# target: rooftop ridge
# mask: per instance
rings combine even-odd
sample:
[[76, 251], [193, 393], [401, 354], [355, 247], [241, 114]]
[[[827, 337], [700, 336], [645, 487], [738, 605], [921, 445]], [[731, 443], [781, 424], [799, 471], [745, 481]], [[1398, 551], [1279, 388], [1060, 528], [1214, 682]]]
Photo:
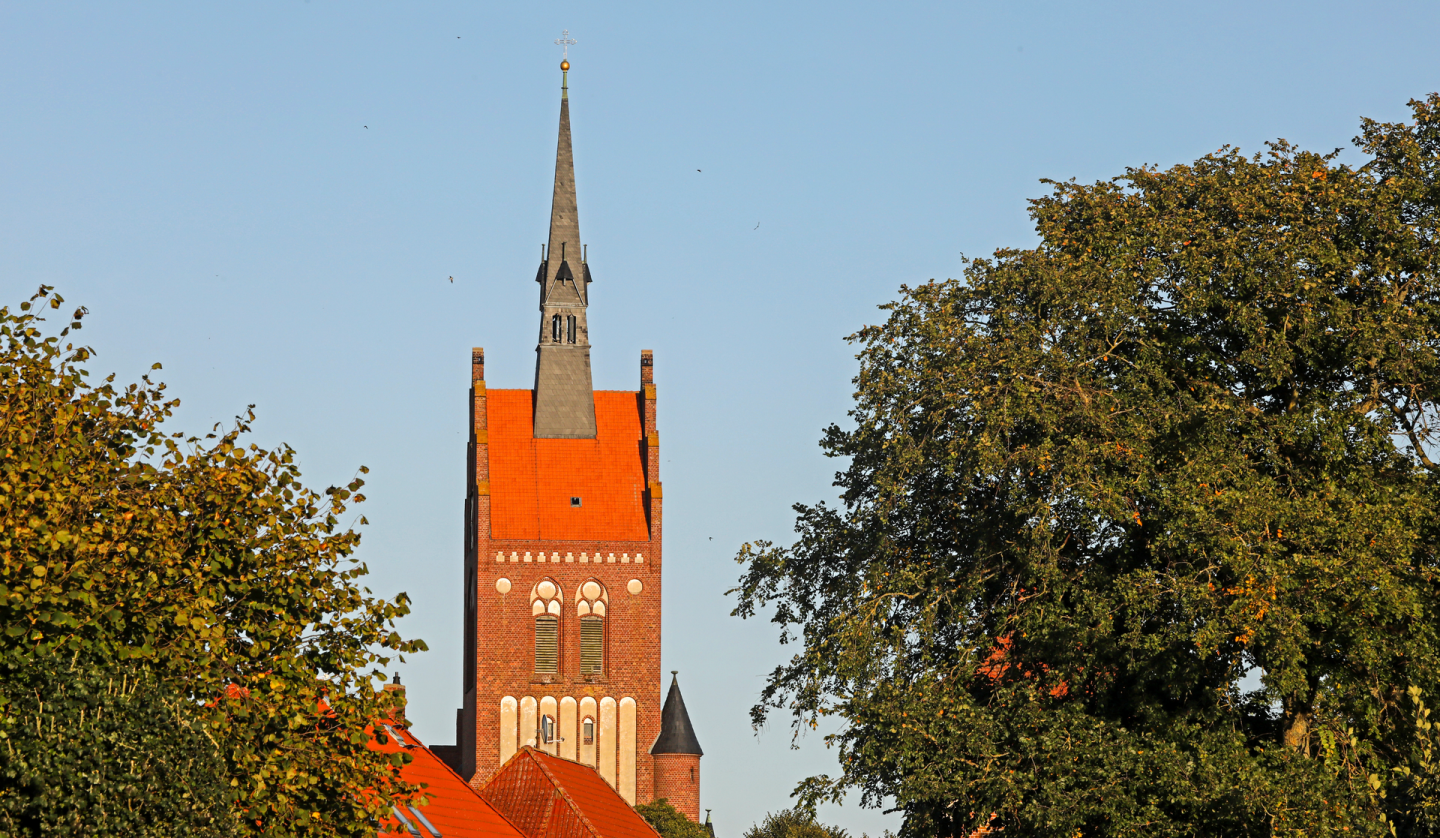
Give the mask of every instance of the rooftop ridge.
[[596, 825], [592, 822], [573, 798], [559, 777], [545, 764], [547, 758], [558, 759], [588, 768], [580, 763], [542, 752], [531, 746], [527, 745], [523, 748], [528, 751], [546, 776], [551, 782], [567, 805], [586, 828], [598, 838], [603, 838], [603, 835]]

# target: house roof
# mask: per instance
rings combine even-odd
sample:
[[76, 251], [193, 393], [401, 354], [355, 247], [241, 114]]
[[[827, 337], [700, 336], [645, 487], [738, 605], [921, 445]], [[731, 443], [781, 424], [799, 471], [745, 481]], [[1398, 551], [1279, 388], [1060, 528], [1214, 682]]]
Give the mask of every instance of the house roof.
[[527, 745], [507, 762], [479, 793], [514, 824], [526, 838], [658, 838], [658, 833], [591, 767], [542, 752]]
[[[424, 792], [429, 799], [428, 805], [415, 808], [419, 816], [402, 807], [402, 813], [410, 825], [419, 831], [420, 838], [449, 838], [523, 838], [521, 832], [408, 731], [397, 725], [390, 725], [387, 731], [394, 734], [385, 745], [371, 744], [377, 749], [389, 752], [400, 750], [402, 745], [414, 759], [401, 769], [401, 777], [407, 781], [426, 784]], [[392, 817], [382, 824], [377, 834], [382, 838], [415, 838], [405, 825]]]
[[678, 674], [672, 671], [672, 683], [662, 708], [660, 732], [650, 750], [650, 754], [684, 754], [701, 756], [703, 753], [690, 721], [678, 684]]
[[[487, 411], [492, 539], [599, 541], [649, 541], [649, 532], [644, 505], [645, 477], [642, 456], [643, 429], [639, 394], [633, 391], [594, 391], [597, 429], [596, 439], [535, 439], [532, 391], [495, 389], [487, 392]], [[571, 498], [581, 498], [581, 506], [572, 507]]]

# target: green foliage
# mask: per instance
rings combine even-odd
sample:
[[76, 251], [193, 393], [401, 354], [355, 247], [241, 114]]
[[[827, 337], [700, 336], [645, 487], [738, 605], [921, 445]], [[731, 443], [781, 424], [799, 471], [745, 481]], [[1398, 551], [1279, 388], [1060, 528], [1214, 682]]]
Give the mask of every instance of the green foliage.
[[1411, 687], [1407, 692], [1413, 704], [1415, 739], [1406, 760], [1393, 767], [1394, 776], [1389, 791], [1394, 799], [1392, 806], [1401, 816], [1396, 820], [1403, 824], [1413, 824], [1416, 834], [1440, 834], [1440, 727], [1430, 720], [1431, 709], [1423, 699], [1423, 692], [1417, 687]]
[[677, 809], [665, 798], [660, 798], [650, 803], [635, 806], [635, 810], [649, 823], [662, 838], [710, 838], [709, 832], [701, 825], [692, 821]]
[[376, 599], [358, 583], [367, 570], [350, 557], [360, 536], [339, 522], [349, 503], [363, 501], [361, 479], [320, 493], [303, 487], [291, 448], [270, 451], [242, 443], [250, 416], [227, 432], [187, 438], [160, 430], [175, 406], [149, 378], [121, 389], [111, 377], [93, 386], [81, 365], [93, 357], [90, 349], [65, 342], [85, 313], [82, 307], [58, 335], [46, 335], [35, 305], [58, 309], [62, 301], [44, 287], [17, 312], [0, 308], [0, 653], [140, 663], [158, 679], [204, 707], [203, 723], [221, 748], [244, 833], [273, 835], [364, 835], [397, 796], [415, 792], [397, 778], [404, 756], [371, 750], [366, 725], [386, 712], [390, 699], [376, 687], [381, 668], [396, 655], [425, 648], [421, 642], [401, 639], [392, 626], [409, 608], [403, 593], [393, 600]]
[[0, 836], [115, 836], [119, 838], [168, 838], [175, 835], [219, 838], [237, 833], [232, 798], [221, 750], [197, 716], [200, 707], [180, 697], [135, 665], [99, 666], [85, 662], [33, 657], [0, 665]]
[[796, 543], [745, 545], [737, 614], [747, 617], [766, 607], [799, 653], [773, 673], [752, 718], [788, 708], [798, 732], [836, 714], [842, 775], [809, 778], [797, 790], [807, 805], [857, 789], [868, 806], [891, 796], [905, 812], [904, 836], [961, 835], [991, 821], [1008, 835], [1435, 835], [1435, 751], [1424, 749], [1416, 702], [1440, 691], [1440, 557], [1436, 557], [1440, 468], [1434, 460], [1440, 345], [1440, 95], [1412, 103], [1414, 124], [1363, 123], [1361, 169], [1279, 142], [1250, 159], [1226, 147], [1187, 166], [1131, 169], [1109, 183], [1058, 183], [1031, 207], [1041, 244], [969, 263], [965, 278], [903, 289], [885, 324], [862, 329], [852, 429], [828, 428], [822, 448], [849, 462], [837, 477], [844, 506], [799, 506]]
[[830, 827], [819, 823], [814, 814], [800, 808], [793, 808], [774, 813], [768, 813], [762, 822], [751, 827], [743, 834], [743, 838], [849, 838], [847, 830], [836, 827]]

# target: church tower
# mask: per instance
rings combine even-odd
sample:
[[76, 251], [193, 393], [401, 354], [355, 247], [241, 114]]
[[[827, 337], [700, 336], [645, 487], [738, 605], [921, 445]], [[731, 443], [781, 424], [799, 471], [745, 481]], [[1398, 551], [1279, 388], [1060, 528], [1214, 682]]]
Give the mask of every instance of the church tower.
[[541, 319], [533, 390], [487, 388], [483, 349], [473, 349], [465, 515], [464, 700], [457, 714], [457, 769], [478, 789], [525, 745], [592, 766], [632, 805], [656, 797], [656, 765], [674, 755], [651, 756], [661, 733], [662, 498], [653, 354], [640, 352], [637, 390], [593, 391], [586, 314], [592, 277], [580, 239], [571, 141], [567, 61], [562, 64], [562, 92], [549, 241], [537, 273]]

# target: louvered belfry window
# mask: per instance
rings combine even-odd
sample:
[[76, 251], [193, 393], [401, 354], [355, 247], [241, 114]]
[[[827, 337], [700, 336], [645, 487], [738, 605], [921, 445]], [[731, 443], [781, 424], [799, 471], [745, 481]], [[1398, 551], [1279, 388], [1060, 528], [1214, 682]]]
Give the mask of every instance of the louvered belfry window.
[[581, 639], [581, 660], [580, 667], [582, 675], [603, 675], [604, 665], [604, 618], [599, 616], [585, 616], [580, 619]]
[[558, 672], [559, 623], [558, 616], [540, 615], [535, 618], [535, 672], [543, 674], [554, 674]]

